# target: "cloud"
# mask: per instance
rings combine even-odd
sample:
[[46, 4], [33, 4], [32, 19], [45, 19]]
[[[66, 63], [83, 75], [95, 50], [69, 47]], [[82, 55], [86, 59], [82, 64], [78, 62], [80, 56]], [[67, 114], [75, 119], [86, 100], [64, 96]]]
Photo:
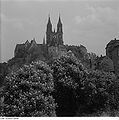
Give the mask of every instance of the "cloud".
[[6, 14], [1, 13], [0, 15], [1, 23], [3, 24], [7, 24], [11, 25], [15, 28], [20, 30], [24, 30], [24, 26], [27, 24], [32, 25], [34, 24], [29, 20], [24, 18], [10, 18], [5, 15]]
[[103, 7], [105, 8], [101, 7], [91, 7], [93, 6], [87, 8], [90, 12], [91, 13], [85, 16], [79, 16], [81, 15], [75, 16], [74, 20], [76, 24], [82, 25], [86, 25], [85, 26], [89, 24], [93, 27], [95, 25], [99, 26], [106, 25], [110, 25], [108, 26], [113, 25], [117, 25], [118, 28], [119, 26], [119, 7], [118, 9], [114, 9], [109, 7]]
[[23, 30], [24, 28], [23, 20], [15, 18], [8, 18], [5, 14], [1, 13], [0, 16], [2, 25], [3, 24], [9, 24], [13, 26], [13, 27], [18, 29]]
[[100, 19], [98, 19], [98, 17], [94, 14], [90, 14], [92, 15], [88, 15], [84, 17], [78, 16], [77, 15], [74, 19], [77, 24], [81, 24], [90, 23], [97, 23], [97, 24], [101, 23]]
[[14, 24], [14, 28], [15, 27], [21, 30], [24, 30], [24, 26], [23, 25], [21, 22], [17, 22]]
[[7, 17], [6, 18], [5, 14], [1, 13], [0, 16], [1, 22], [5, 22], [9, 21]]

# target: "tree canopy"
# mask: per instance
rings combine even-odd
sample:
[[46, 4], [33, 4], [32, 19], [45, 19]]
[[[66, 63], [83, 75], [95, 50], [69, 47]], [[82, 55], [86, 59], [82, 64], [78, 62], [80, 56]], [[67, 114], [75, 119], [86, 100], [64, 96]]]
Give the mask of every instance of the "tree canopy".
[[6, 85], [4, 91], [2, 92], [2, 96], [4, 99], [4, 101], [2, 105], [1, 103], [0, 110], [0, 116], [4, 116], [11, 117], [9, 116], [15, 117], [13, 116], [21, 117], [26, 116], [24, 117], [37, 116], [56, 116], [55, 111], [56, 104], [51, 94], [51, 93], [54, 89], [54, 84], [53, 80], [52, 71], [48, 65], [45, 63], [40, 61], [38, 62], [33, 62], [32, 64], [26, 65], [25, 65], [21, 68], [15, 72], [11, 72], [6, 78]]

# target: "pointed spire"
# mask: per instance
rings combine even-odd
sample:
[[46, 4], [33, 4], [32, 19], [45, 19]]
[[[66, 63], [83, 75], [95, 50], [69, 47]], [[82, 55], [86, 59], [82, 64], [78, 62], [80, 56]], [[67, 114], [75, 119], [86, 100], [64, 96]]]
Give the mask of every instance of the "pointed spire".
[[43, 38], [43, 43], [45, 46], [45, 35]]
[[57, 32], [61, 32], [62, 34], [62, 25], [60, 15], [59, 13], [59, 18], [57, 26]]
[[48, 17], [47, 29], [46, 31], [49, 33], [50, 32], [52, 32], [52, 26], [50, 18], [50, 14], [48, 15], [49, 19]]
[[48, 18], [48, 24], [51, 24], [50, 15], [49, 13]]
[[58, 24], [62, 24], [61, 21], [60, 14], [59, 12], [59, 17]]

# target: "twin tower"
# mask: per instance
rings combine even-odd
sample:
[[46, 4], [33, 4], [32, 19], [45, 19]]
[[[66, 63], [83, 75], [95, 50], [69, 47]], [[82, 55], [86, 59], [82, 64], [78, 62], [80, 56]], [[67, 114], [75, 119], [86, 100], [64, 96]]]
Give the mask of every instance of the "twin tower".
[[53, 32], [52, 30], [52, 24], [50, 18], [50, 16], [49, 16], [47, 25], [46, 34], [46, 44], [49, 46], [56, 46], [63, 45], [63, 36], [62, 23], [60, 17], [59, 15], [59, 19], [57, 25], [57, 30], [55, 33], [55, 28]]

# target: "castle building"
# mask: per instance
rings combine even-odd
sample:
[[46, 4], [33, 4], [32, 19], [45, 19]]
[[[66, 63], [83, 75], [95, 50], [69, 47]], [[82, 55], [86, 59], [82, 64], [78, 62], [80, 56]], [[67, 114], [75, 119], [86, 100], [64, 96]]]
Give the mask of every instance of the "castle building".
[[47, 59], [48, 57], [52, 58], [56, 58], [60, 56], [65, 53], [66, 53], [67, 50], [66, 50], [63, 40], [63, 31], [62, 24], [60, 16], [59, 17], [57, 25], [57, 29], [56, 33], [54, 29], [54, 31], [52, 31], [52, 24], [50, 18], [50, 16], [49, 16], [47, 25], [46, 30], [46, 42], [45, 40], [45, 36], [43, 39], [43, 43], [41, 44], [37, 44], [34, 37], [33, 40], [32, 39], [30, 43], [28, 40], [24, 43], [22, 44], [17, 44], [14, 52], [14, 57], [17, 58], [25, 58], [27, 62], [28, 61], [32, 58], [37, 59], [35, 58], [42, 60]]
[[115, 73], [118, 74], [119, 74], [119, 40], [116, 40], [116, 38], [113, 40], [112, 40], [107, 44], [106, 49], [106, 56], [107, 56], [113, 61]]

